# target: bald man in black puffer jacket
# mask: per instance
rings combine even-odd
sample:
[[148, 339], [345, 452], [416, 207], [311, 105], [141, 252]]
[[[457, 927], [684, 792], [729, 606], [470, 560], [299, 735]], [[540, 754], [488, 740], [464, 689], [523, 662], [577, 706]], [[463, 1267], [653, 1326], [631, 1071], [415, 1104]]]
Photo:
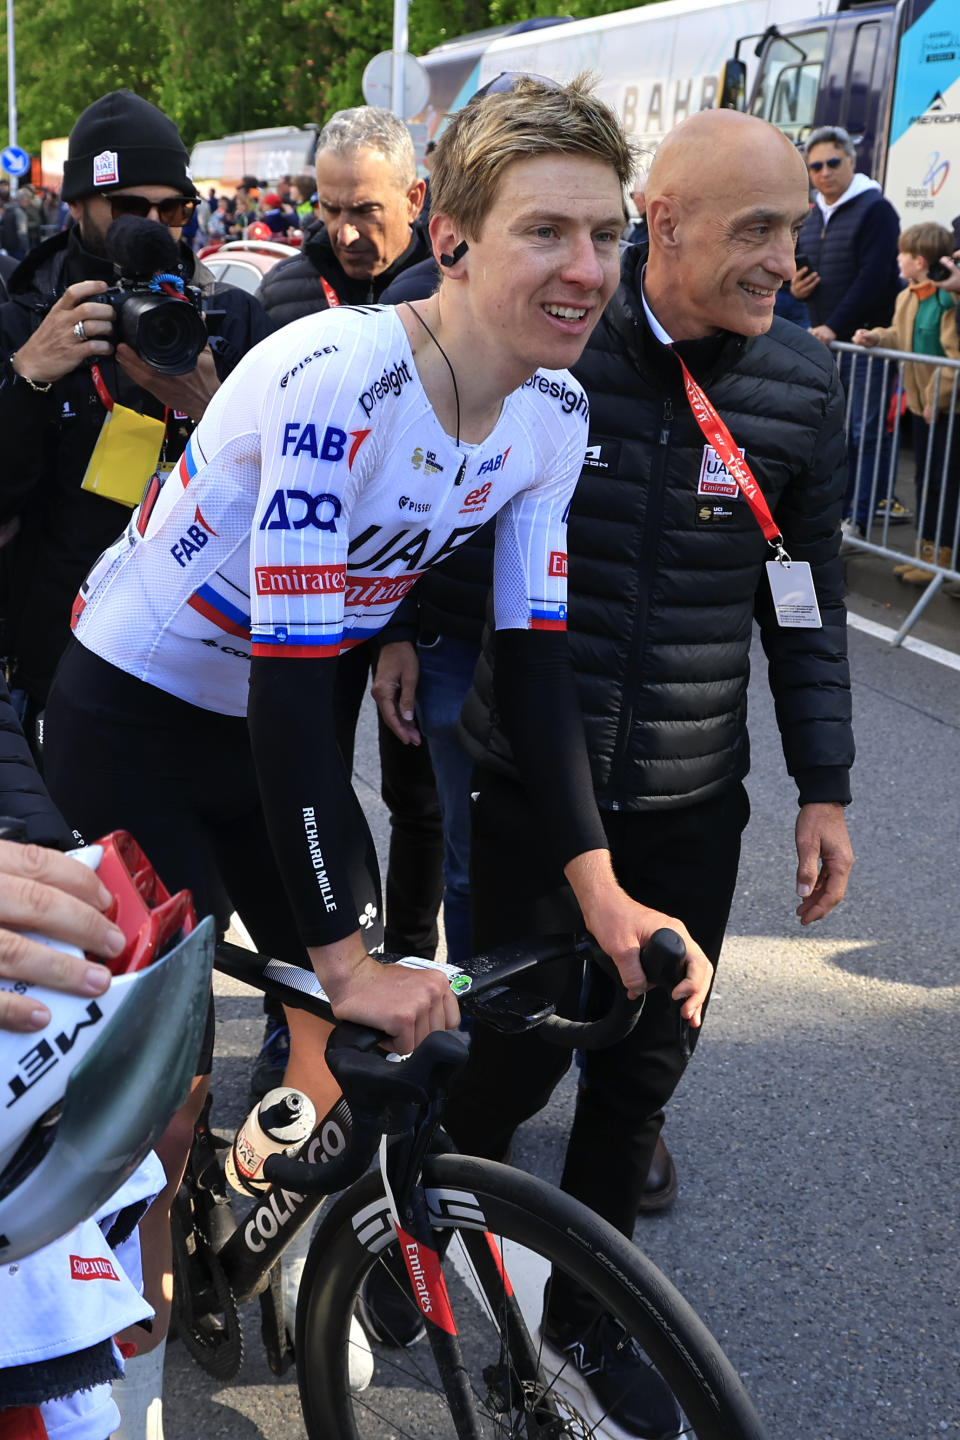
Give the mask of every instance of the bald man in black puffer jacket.
[[[636, 900], [679, 917], [716, 965], [733, 896], [748, 805], [747, 685], [753, 624], [759, 624], [788, 770], [797, 786], [798, 916], [804, 925], [828, 913], [844, 894], [852, 858], [844, 818], [853, 748], [839, 528], [846, 473], [842, 394], [830, 354], [814, 337], [772, 315], [775, 292], [795, 274], [793, 239], [807, 209], [805, 167], [779, 132], [754, 118], [723, 111], [694, 116], [661, 146], [648, 188], [651, 246], [625, 249], [620, 283], [575, 371], [592, 406], [586, 459], [569, 520], [569, 642], [596, 799], [618, 879]], [[671, 1201], [677, 1179], [658, 1139], [665, 1104], [684, 1071], [692, 1042], [666, 992], [654, 991], [631, 1038], [585, 1059], [562, 1185], [630, 1236], [638, 1208], [654, 1208], [642, 1187], [658, 1150], [663, 1170], [659, 1204]], [[511, 748], [510, 697], [497, 687], [493, 636], [463, 711], [463, 733], [475, 757], [472, 878], [475, 945], [480, 948], [529, 933], [582, 929], [582, 919], [550, 848], [550, 825], [534, 812], [516, 777]], [[448, 1129], [473, 1152], [502, 1159], [516, 1125], [542, 1108], [569, 1060], [534, 1036], [506, 1037], [479, 1029], [464, 1082], [446, 1109]], [[775, 552], [699, 426], [686, 397], [679, 354], [728, 426], [771, 509], [798, 578], [800, 561], [809, 564], [823, 626], [779, 627], [765, 567]], [[608, 1003], [607, 980], [592, 978], [587, 1011], [601, 1014]], [[576, 1010], [580, 978], [558, 978], [557, 999]], [[703, 154], [710, 154], [714, 183], [704, 181]]]

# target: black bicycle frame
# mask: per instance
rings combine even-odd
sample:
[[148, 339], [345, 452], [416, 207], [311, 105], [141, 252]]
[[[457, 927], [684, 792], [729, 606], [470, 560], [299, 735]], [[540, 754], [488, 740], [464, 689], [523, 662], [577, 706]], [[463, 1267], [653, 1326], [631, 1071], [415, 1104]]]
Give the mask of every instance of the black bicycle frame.
[[[540, 964], [571, 956], [594, 956], [612, 968], [613, 962], [599, 954], [588, 936], [547, 936], [526, 944], [506, 945], [471, 959], [472, 991], [465, 999], [469, 1010], [515, 1032], [540, 1026], [554, 1009], [534, 995], [521, 994], [506, 983]], [[238, 1303], [242, 1303], [265, 1290], [270, 1272], [293, 1237], [307, 1224], [326, 1196], [275, 1185], [253, 1205], [216, 1253]], [[333, 1018], [328, 1003], [265, 974], [269, 959], [227, 942], [217, 944], [215, 968], [271, 995], [329, 1021]], [[320, 1165], [340, 1155], [351, 1133], [350, 1108], [341, 1097], [316, 1128], [297, 1160]], [[635, 1020], [642, 1001], [627, 1002], [624, 991], [603, 1021], [581, 1026], [554, 1018], [551, 1023], [572, 1032], [593, 1032], [593, 1043], [604, 1044], [622, 1038]], [[683, 944], [672, 932], [659, 931], [644, 953], [644, 963], [655, 958], [665, 973], [682, 962]], [[681, 954], [654, 951], [654, 944], [660, 936], [679, 944]], [[296, 967], [281, 967], [296, 978]], [[569, 1038], [563, 1042], [571, 1048], [579, 1041]]]
[[[274, 1185], [257, 1201], [237, 1224], [236, 1228], [216, 1254], [238, 1303], [246, 1302], [264, 1289], [270, 1272], [291, 1240], [305, 1227], [325, 1199], [323, 1195], [301, 1193]], [[346, 1145], [350, 1130], [349, 1109], [342, 1097], [318, 1125], [303, 1150], [301, 1159], [314, 1163], [322, 1163], [340, 1154]]]

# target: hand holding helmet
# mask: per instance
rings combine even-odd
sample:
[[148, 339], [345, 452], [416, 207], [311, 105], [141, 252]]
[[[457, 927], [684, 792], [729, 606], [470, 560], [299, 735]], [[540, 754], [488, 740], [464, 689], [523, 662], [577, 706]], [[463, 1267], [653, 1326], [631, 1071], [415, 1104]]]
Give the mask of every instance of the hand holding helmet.
[[[0, 1259], [5, 1264], [47, 1244], [90, 1215], [122, 1184], [149, 1151], [188, 1092], [205, 1028], [215, 936], [211, 918], [197, 925], [188, 891], [170, 895], [131, 836], [117, 832], [74, 856], [90, 866], [94, 904], [81, 902], [88, 931], [74, 929], [73, 936], [86, 946], [100, 923], [108, 939], [121, 931], [122, 949], [114, 937], [107, 963], [113, 976], [108, 988], [72, 994], [19, 979], [13, 987], [32, 1010], [42, 1004], [50, 1013], [50, 1023], [38, 1033], [0, 1032]], [[18, 931], [37, 924], [43, 931], [14, 937], [29, 964], [42, 966], [44, 948], [68, 981], [72, 972], [61, 964], [71, 956], [59, 953], [71, 928], [63, 913], [76, 898], [54, 886], [28, 884], [17, 915]], [[96, 956], [76, 947], [71, 958], [86, 971]], [[104, 912], [101, 884], [109, 894]]]
[[[86, 998], [103, 994], [110, 982], [110, 970], [96, 960], [113, 960], [127, 947], [125, 934], [106, 914], [114, 899], [80, 852], [76, 858], [51, 849], [0, 839], [0, 1029], [27, 1032], [40, 1030], [50, 1022], [51, 1012], [31, 987], [40, 986]], [[42, 942], [30, 937], [29, 931], [41, 931], [50, 938]], [[91, 964], [83, 952], [97, 958]]]

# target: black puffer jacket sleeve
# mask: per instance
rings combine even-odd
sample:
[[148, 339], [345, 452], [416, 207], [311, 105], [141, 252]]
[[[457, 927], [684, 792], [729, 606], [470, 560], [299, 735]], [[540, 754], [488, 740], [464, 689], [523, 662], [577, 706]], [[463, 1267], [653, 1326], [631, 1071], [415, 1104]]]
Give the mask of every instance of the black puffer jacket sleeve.
[[249, 350], [272, 333], [274, 327], [260, 301], [250, 294], [235, 286], [219, 283], [204, 295], [203, 304], [205, 320], [219, 378], [225, 379]]
[[0, 816], [22, 820], [26, 826], [26, 838], [31, 842], [63, 850], [69, 849], [77, 843], [77, 839], [50, 798], [35, 765], [4, 682], [0, 677]]
[[39, 321], [22, 305], [9, 301], [0, 307], [0, 432], [4, 437], [4, 460], [0, 490], [0, 525], [18, 514], [26, 498], [42, 478], [45, 461], [45, 432], [55, 426], [58, 418], [58, 398], [53, 389], [43, 392], [32, 388], [16, 373], [11, 362], [11, 356], [26, 343]]
[[832, 378], [825, 396], [814, 454], [806, 478], [787, 486], [774, 513], [791, 560], [810, 563], [822, 621], [821, 630], [782, 628], [777, 623], [769, 584], [764, 580], [758, 585], [755, 612], [760, 628], [787, 768], [797, 784], [800, 804], [815, 802], [850, 803], [849, 769], [854, 759], [850, 681], [847, 657], [843, 572], [839, 555], [841, 507], [846, 485], [846, 444], [843, 431], [844, 401], [839, 379], [831, 364]]

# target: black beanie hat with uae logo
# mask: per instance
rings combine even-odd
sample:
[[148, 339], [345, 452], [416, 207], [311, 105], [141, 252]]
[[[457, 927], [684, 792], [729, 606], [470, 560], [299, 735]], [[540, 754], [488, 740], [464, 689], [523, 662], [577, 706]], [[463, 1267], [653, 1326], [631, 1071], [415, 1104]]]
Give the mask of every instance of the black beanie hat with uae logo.
[[102, 97], [83, 110], [70, 133], [61, 194], [63, 201], [71, 202], [98, 192], [141, 184], [168, 186], [191, 198], [199, 198], [190, 175], [188, 154], [175, 124], [156, 107], [127, 89], [120, 89]]

